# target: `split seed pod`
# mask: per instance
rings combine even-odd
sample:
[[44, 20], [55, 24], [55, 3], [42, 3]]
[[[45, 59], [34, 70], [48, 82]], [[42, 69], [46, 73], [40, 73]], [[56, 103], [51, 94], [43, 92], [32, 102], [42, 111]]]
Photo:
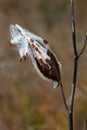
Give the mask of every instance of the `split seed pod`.
[[57, 59], [55, 55], [51, 50], [48, 44], [48, 41], [47, 41], [36, 35], [25, 29], [24, 29], [18, 25], [17, 24], [13, 25], [14, 24], [10, 25], [9, 29], [11, 37], [11, 41], [10, 39], [11, 45], [16, 46], [20, 56], [20, 60], [21, 62], [23, 58], [24, 60], [28, 60], [29, 56], [33, 64], [35, 69], [40, 76], [44, 79], [50, 82], [52, 82], [54, 88], [55, 88], [60, 85], [61, 81], [61, 65], [59, 61]]

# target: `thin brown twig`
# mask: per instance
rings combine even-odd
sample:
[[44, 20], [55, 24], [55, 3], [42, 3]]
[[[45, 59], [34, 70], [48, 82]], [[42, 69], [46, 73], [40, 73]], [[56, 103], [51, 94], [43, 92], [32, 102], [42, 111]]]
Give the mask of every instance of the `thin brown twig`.
[[65, 96], [63, 86], [62, 81], [60, 85], [60, 86], [62, 94], [65, 107], [68, 113], [68, 110], [69, 112], [68, 107]]
[[81, 51], [78, 55], [78, 58], [82, 55], [85, 49], [87, 40], [87, 33], [85, 39], [83, 46], [83, 47]]

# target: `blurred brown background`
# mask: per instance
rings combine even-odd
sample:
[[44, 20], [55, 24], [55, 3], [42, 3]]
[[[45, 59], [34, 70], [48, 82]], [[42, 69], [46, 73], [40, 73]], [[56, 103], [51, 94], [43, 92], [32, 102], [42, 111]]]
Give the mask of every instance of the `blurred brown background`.
[[[10, 24], [16, 23], [28, 29], [34, 33], [46, 39], [50, 42], [50, 46], [55, 53], [62, 65], [62, 78], [64, 86], [65, 94], [68, 102], [70, 94], [72, 81], [73, 65], [73, 50], [72, 46], [71, 23], [71, 19], [70, 0], [52, 0], [54, 1], [48, 0], [0, 0], [0, 130], [68, 130], [68, 119], [66, 111], [63, 102], [60, 89], [61, 88], [53, 89], [51, 84], [42, 80], [36, 73], [32, 66], [31, 59], [28, 63], [26, 62], [19, 63], [19, 55], [9, 46], [10, 40], [9, 31], [8, 29]], [[76, 94], [75, 98], [74, 113], [74, 126], [75, 130], [85, 130], [85, 124], [87, 117], [87, 47], [79, 62], [78, 76]], [[85, 37], [85, 34], [87, 30], [87, 0], [75, 0], [75, 9], [77, 24], [76, 22], [77, 30], [78, 52], [82, 48]]]

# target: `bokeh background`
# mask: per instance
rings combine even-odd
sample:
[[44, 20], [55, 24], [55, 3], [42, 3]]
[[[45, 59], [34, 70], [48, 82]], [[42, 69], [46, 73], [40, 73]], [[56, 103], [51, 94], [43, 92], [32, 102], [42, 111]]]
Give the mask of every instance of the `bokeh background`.
[[[51, 84], [42, 80], [36, 73], [32, 65], [31, 60], [28, 62], [19, 62], [19, 55], [14, 49], [10, 48], [10, 44], [9, 25], [13, 23], [16, 23], [28, 29], [34, 33], [48, 40], [51, 48], [58, 58], [62, 65], [62, 77], [64, 88], [65, 93], [68, 103], [69, 101], [72, 81], [73, 69], [73, 55], [71, 23], [71, 19], [70, 0], [0, 0], [0, 130], [68, 130], [68, 119], [66, 111], [63, 102], [60, 89], [61, 88], [53, 89]], [[75, 100], [74, 109], [74, 129], [79, 130], [86, 130], [87, 112], [87, 46], [85, 51], [79, 61], [77, 85]], [[80, 51], [83, 45], [85, 38], [85, 34], [87, 30], [87, 0], [75, 0], [75, 8], [77, 32], [78, 51]]]

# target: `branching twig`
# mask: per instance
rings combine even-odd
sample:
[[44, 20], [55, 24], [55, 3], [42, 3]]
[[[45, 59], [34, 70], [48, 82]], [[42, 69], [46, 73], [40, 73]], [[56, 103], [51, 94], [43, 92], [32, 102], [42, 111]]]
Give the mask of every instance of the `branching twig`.
[[66, 101], [64, 92], [63, 87], [61, 82], [61, 90], [64, 102], [64, 104], [68, 113], [69, 119], [69, 130], [73, 130], [73, 110], [74, 102], [76, 87], [77, 76], [78, 66], [78, 61], [80, 57], [83, 53], [85, 49], [87, 40], [87, 33], [86, 36], [85, 40], [83, 46], [83, 47], [78, 55], [78, 51], [77, 48], [76, 33], [76, 23], [75, 19], [74, 6], [74, 0], [70, 0], [71, 5], [71, 9], [72, 23], [72, 39], [73, 43], [74, 57], [74, 66], [73, 75], [73, 79], [72, 83], [71, 92], [69, 106], [68, 106]]
[[85, 39], [83, 46], [83, 47], [81, 51], [78, 55], [78, 58], [82, 55], [85, 49], [87, 40], [87, 33]]
[[71, 0], [71, 8], [72, 22], [72, 37], [73, 43], [74, 57], [74, 66], [73, 77], [72, 86], [70, 99], [69, 112], [69, 129], [72, 130], [73, 130], [73, 109], [74, 101], [76, 86], [77, 73], [78, 63], [78, 56], [76, 44], [76, 26], [75, 19], [74, 6], [74, 2], [75, 1]]
[[70, 130], [73, 130], [73, 112], [74, 100], [76, 88], [77, 75], [78, 65], [78, 60], [83, 53], [86, 46], [87, 36], [86, 34], [86, 38], [82, 49], [80, 53], [78, 55], [78, 52], [76, 44], [77, 44], [76, 39], [76, 24], [75, 20], [74, 5], [74, 0], [70, 0], [71, 4], [71, 11], [72, 15], [71, 13], [72, 17], [72, 37], [73, 43], [74, 57], [74, 66], [73, 77], [72, 86], [70, 98], [69, 111], [69, 126]]

